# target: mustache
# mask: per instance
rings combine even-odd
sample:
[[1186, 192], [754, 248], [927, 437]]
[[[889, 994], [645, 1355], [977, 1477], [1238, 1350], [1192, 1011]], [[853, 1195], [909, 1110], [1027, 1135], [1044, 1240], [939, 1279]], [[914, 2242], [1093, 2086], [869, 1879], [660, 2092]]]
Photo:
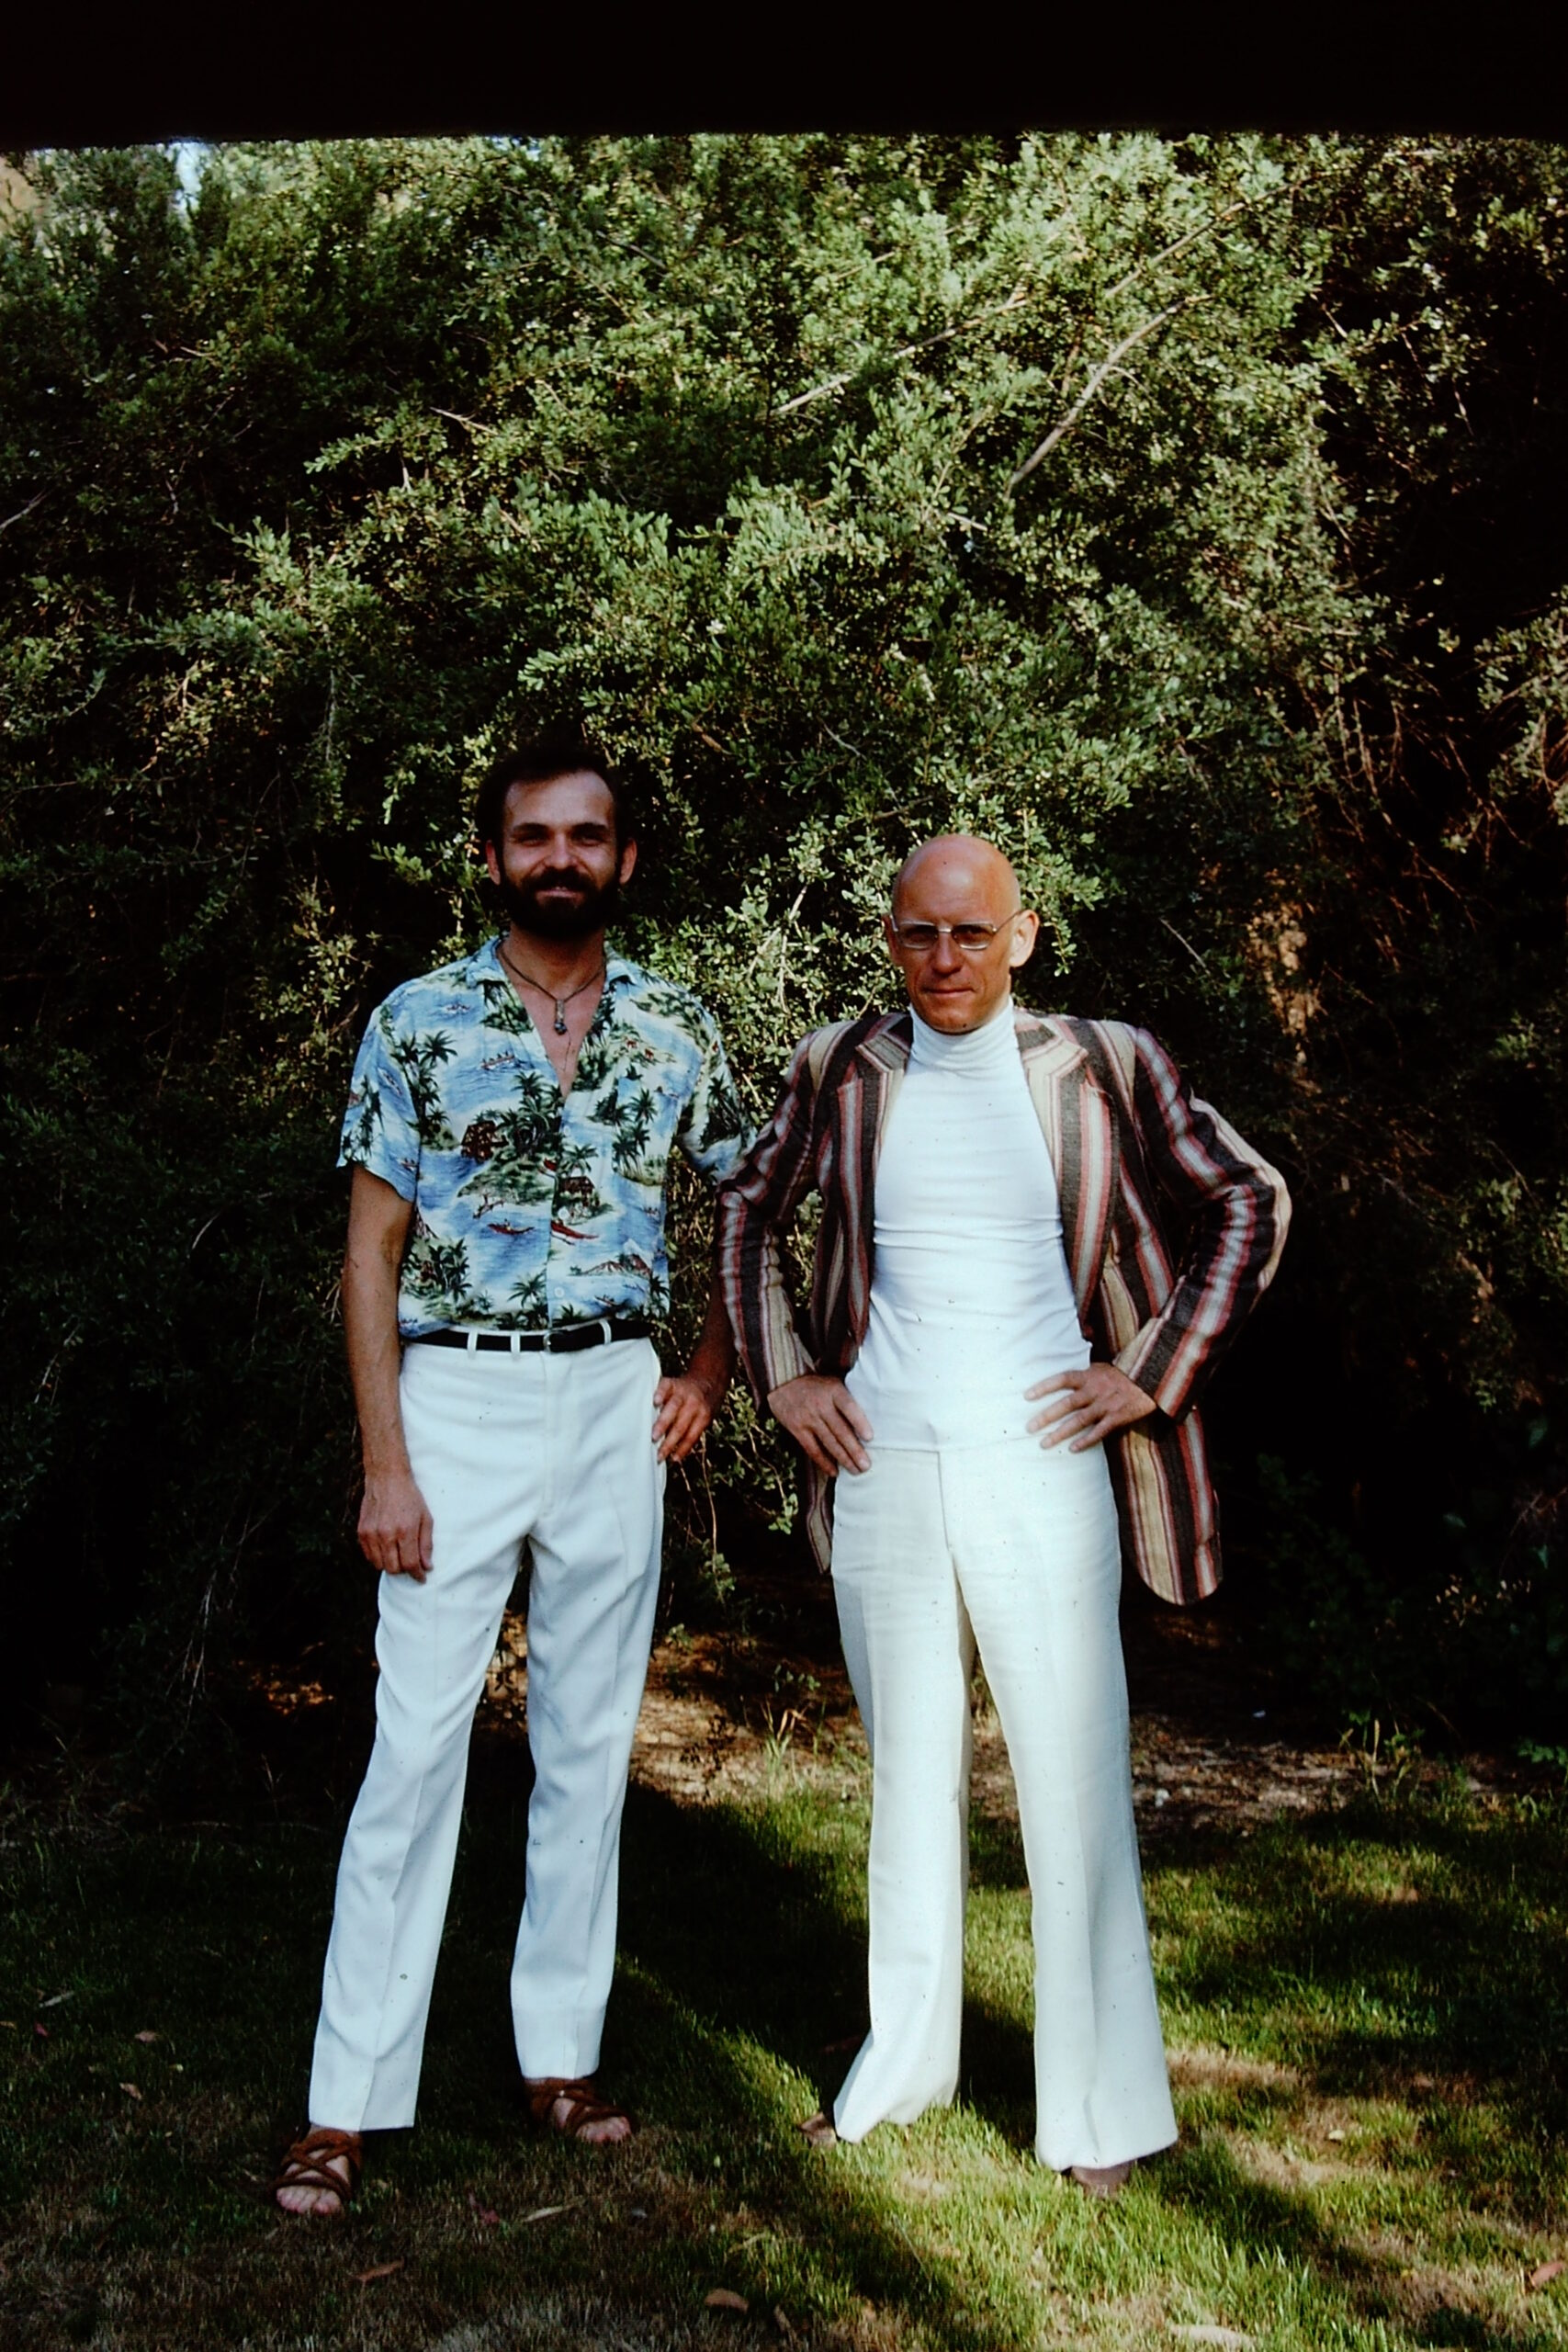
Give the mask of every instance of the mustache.
[[[540, 936], [562, 939], [579, 938], [603, 928], [619, 900], [619, 886], [613, 876], [603, 887], [570, 869], [550, 868], [530, 876], [525, 883], [499, 882], [498, 894], [509, 916], [525, 929]], [[570, 897], [550, 904], [542, 895], [552, 887], [572, 893]]]

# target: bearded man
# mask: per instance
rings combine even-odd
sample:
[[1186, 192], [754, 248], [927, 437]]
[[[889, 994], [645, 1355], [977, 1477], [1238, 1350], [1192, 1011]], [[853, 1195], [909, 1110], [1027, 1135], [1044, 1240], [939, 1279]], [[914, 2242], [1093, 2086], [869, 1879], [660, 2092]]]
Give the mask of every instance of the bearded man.
[[[1010, 984], [1039, 929], [1004, 855], [981, 840], [950, 835], [918, 848], [900, 872], [884, 933], [909, 1005], [817, 1031], [798, 1048], [774, 1119], [719, 1195], [720, 1260], [745, 1373], [807, 1458], [807, 1528], [820, 1566], [831, 1566], [845, 1655], [874, 1759], [869, 1893], [871, 2027], [833, 2107], [803, 2127], [814, 2141], [852, 2140], [952, 2099], [958, 2081], [973, 1663], [977, 1645], [1013, 1766], [1033, 1906], [1036, 2152], [1095, 2195], [1117, 2194], [1134, 2162], [1176, 2137], [1144, 1914], [1132, 1804], [1126, 1688], [1118, 1626], [1121, 1546], [1151, 1588], [1178, 1603], [1212, 1592], [1220, 1576], [1215, 1508], [1193, 1398], [1275, 1272], [1289, 1207], [1279, 1175], [1188, 1087], [1152, 1035], [1120, 1023], [1041, 1016], [1013, 1005]], [[823, 1198], [808, 1314], [797, 1322], [784, 1286], [778, 1238], [811, 1190]], [[1190, 1231], [1179, 1259], [1166, 1231], [1172, 1207]]]
[[605, 951], [605, 925], [637, 859], [626, 794], [604, 752], [578, 735], [527, 743], [491, 769], [479, 790], [476, 831], [509, 924], [481, 949], [397, 989], [372, 1016], [355, 1067], [339, 1159], [354, 1170], [342, 1301], [366, 1473], [358, 1540], [379, 1577], [376, 1742], [342, 1852], [310, 2095], [310, 2130], [288, 2152], [273, 2191], [286, 2212], [341, 2212], [358, 2184], [362, 2132], [412, 2123], [428, 2008], [458, 1833], [471, 1723], [525, 1545], [528, 1551], [528, 1734], [536, 1775], [528, 1812], [525, 1901], [510, 1982], [515, 2046], [536, 2122], [591, 2143], [626, 2138], [632, 2119], [592, 2086], [615, 1956], [619, 1837], [630, 1749], [649, 1652], [660, 1572], [663, 1468], [696, 1445], [726, 1388], [734, 1353], [717, 1287], [688, 1369], [661, 1377], [649, 1330], [667, 1307], [666, 1176], [676, 1148], [710, 1183], [732, 1171], [747, 1137], [715, 1021], [691, 993]]

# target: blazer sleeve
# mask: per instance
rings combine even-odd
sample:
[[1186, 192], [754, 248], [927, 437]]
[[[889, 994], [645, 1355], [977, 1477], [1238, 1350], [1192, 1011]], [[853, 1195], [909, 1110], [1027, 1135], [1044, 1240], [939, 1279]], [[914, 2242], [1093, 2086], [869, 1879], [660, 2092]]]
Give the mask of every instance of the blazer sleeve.
[[1187, 1411], [1277, 1271], [1288, 1229], [1291, 1202], [1282, 1177], [1208, 1104], [1192, 1095], [1172, 1058], [1148, 1032], [1134, 1029], [1133, 1115], [1147, 1166], [1166, 1193], [1193, 1218], [1190, 1242], [1169, 1296], [1113, 1360], [1174, 1420]]
[[815, 1369], [815, 1359], [800, 1333], [784, 1277], [781, 1237], [787, 1232], [799, 1204], [815, 1186], [815, 1089], [808, 1038], [796, 1049], [775, 1114], [734, 1171], [717, 1188], [716, 1208], [717, 1267], [740, 1365], [760, 1405], [773, 1388]]

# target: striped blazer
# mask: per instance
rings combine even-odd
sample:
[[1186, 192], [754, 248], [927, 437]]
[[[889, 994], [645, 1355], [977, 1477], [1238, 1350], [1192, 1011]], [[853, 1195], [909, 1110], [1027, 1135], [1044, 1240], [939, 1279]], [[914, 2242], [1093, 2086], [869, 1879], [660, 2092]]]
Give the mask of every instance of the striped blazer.
[[[1058, 1183], [1067, 1268], [1094, 1358], [1112, 1361], [1156, 1400], [1157, 1413], [1113, 1437], [1107, 1445], [1125, 1550], [1142, 1580], [1168, 1601], [1190, 1603], [1213, 1591], [1221, 1577], [1216, 1506], [1195, 1397], [1279, 1265], [1290, 1207], [1284, 1182], [1210, 1106], [1191, 1095], [1175, 1065], [1150, 1033], [1123, 1024], [1035, 1014], [1014, 1007], [1016, 1042]], [[912, 1022], [908, 1012], [865, 1016], [813, 1032], [796, 1050], [775, 1116], [717, 1193], [719, 1270], [742, 1366], [760, 1403], [784, 1382], [813, 1370], [842, 1375], [852, 1365], [867, 1329], [873, 1272], [873, 1199], [878, 1148], [911, 1054]], [[822, 1203], [808, 1307], [797, 1317], [784, 1284], [779, 1239], [811, 1191]], [[819, 1567], [829, 1566], [832, 1482], [807, 1463], [807, 1532]], [[1178, 1264], [1166, 1224], [1172, 1206], [1190, 1233]]]

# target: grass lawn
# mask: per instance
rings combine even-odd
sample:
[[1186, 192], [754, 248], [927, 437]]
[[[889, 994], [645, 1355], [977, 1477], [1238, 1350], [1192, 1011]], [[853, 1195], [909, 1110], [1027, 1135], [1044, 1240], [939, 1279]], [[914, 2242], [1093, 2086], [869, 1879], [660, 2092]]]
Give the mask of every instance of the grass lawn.
[[[864, 1756], [829, 1738], [811, 1758], [778, 1749], [740, 1793], [699, 1803], [634, 1786], [626, 1827], [621, 1962], [604, 2074], [644, 2123], [626, 2148], [595, 2153], [532, 2135], [517, 2091], [504, 1995], [520, 1884], [525, 1780], [517, 1748], [480, 1739], [430, 2033], [419, 2130], [371, 2141], [364, 2201], [336, 2225], [285, 2224], [263, 2204], [260, 2185], [302, 2105], [340, 1818], [231, 1827], [106, 1822], [12, 1795], [1, 1822], [0, 2346], [24, 2347], [436, 2348], [760, 2345], [955, 2346], [1547, 2346], [1568, 2343], [1568, 2271], [1531, 2289], [1530, 2273], [1568, 2251], [1562, 2140], [1568, 2000], [1563, 1809], [1552, 1800], [1479, 1794], [1461, 1777], [1248, 1831], [1217, 1826], [1157, 1843], [1146, 1889], [1182, 2138], [1111, 2207], [1094, 2204], [1032, 2159], [1027, 1900], [1016, 1829], [995, 1813], [977, 1819], [961, 2103], [852, 2149], [809, 2150], [793, 2126], [835, 2088], [863, 2018]], [[747, 2312], [707, 2307], [713, 2289], [744, 2297]]]

